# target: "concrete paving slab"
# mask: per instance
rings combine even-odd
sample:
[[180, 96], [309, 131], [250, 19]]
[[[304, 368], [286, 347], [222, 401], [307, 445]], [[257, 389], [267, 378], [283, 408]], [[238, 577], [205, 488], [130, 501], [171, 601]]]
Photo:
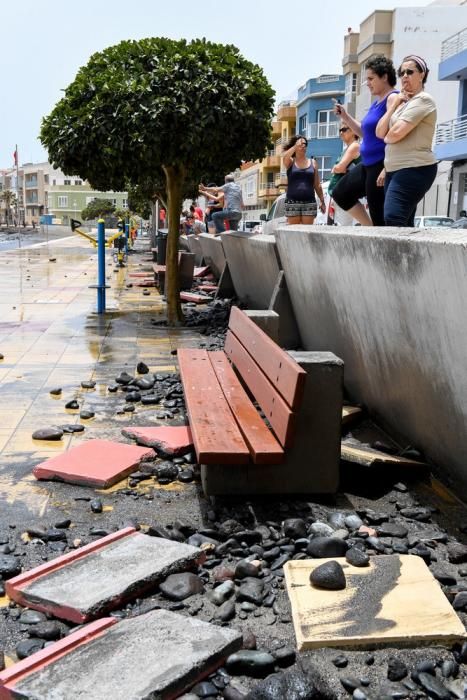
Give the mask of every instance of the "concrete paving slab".
[[64, 555], [13, 578], [8, 581], [7, 596], [24, 606], [50, 613], [58, 617], [80, 623], [94, 618], [120, 605], [124, 601], [136, 597], [141, 591], [151, 588], [171, 574], [187, 570], [205, 560], [205, 553], [195, 547], [165, 539], [145, 535], [130, 528], [126, 528]]
[[[156, 610], [94, 632], [87, 643], [80, 641], [58, 658], [54, 658], [54, 649], [60, 642], [22, 662], [21, 673], [14, 674], [15, 666], [0, 675], [3, 688], [1, 698], [22, 698], [26, 700], [39, 700], [91, 698], [102, 700], [172, 700], [220, 666], [227, 656], [242, 647], [242, 636], [238, 631], [221, 627], [165, 610]], [[73, 642], [75, 633], [66, 639]], [[86, 634], [86, 627], [80, 631]], [[2, 680], [8, 674], [10, 679]]]
[[189, 292], [180, 292], [180, 297], [181, 301], [188, 302], [193, 302], [197, 304], [212, 302], [212, 298], [208, 296], [205, 296]]
[[38, 479], [63, 481], [83, 485], [105, 488], [112, 485], [137, 469], [140, 462], [144, 457], [154, 454], [151, 449], [99, 439], [94, 439], [81, 444], [36, 466], [33, 470], [34, 476]]
[[[411, 555], [385, 555], [371, 558], [368, 567], [353, 567], [344, 558], [303, 560], [287, 562], [284, 568], [298, 648], [302, 650], [326, 646], [334, 647], [355, 646], [361, 648], [370, 648], [376, 645], [401, 643], [415, 645], [428, 642], [451, 643], [465, 638], [465, 628], [422, 558]], [[311, 585], [309, 578], [311, 571], [327, 561], [337, 561], [343, 568], [347, 586], [341, 590], [327, 590]]]
[[132, 427], [122, 428], [121, 432], [125, 436], [136, 440], [138, 444], [156, 449], [156, 451], [161, 451], [167, 455], [172, 455], [176, 456], [186, 454], [193, 446], [193, 440], [190, 428], [189, 426], [169, 426], [147, 427]]

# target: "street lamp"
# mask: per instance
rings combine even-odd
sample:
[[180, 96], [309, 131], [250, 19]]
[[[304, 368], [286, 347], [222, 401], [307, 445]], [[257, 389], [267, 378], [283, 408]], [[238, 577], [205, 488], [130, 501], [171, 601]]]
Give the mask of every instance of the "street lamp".
[[74, 219], [77, 219], [77, 204], [76, 199], [73, 203], [74, 213]]

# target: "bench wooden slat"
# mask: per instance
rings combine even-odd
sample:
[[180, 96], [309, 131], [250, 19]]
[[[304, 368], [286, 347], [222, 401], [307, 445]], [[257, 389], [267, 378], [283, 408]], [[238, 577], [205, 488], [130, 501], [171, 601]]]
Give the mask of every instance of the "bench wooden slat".
[[235, 373], [225, 353], [221, 351], [207, 353], [228, 403], [234, 415], [252, 456], [253, 462], [257, 464], [280, 464], [284, 458], [284, 451], [264, 422], [245, 391]]
[[260, 406], [272, 428], [276, 437], [284, 448], [290, 447], [292, 443], [296, 417], [278, 391], [269, 381], [257, 364], [233, 333], [229, 330], [226, 337], [224, 351], [238, 370], [244, 382]]
[[250, 460], [249, 450], [242, 436], [239, 428], [225, 398], [221, 387], [209, 359], [207, 351], [189, 348], [179, 348], [177, 354], [180, 372], [184, 389], [194, 445], [199, 463], [206, 464], [247, 464]]
[[249, 318], [237, 307], [231, 307], [229, 327], [242, 344], [249, 349], [250, 354], [252, 354], [271, 383], [275, 385], [280, 394], [294, 411], [298, 409], [302, 401], [306, 377], [306, 372], [290, 357]]

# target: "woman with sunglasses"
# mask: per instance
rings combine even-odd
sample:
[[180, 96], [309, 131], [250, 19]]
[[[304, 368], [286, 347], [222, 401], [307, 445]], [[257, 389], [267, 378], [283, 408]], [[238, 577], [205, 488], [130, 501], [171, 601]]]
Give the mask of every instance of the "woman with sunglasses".
[[402, 89], [393, 101], [377, 126], [377, 134], [386, 142], [385, 167], [386, 172], [384, 217], [387, 226], [414, 226], [414, 218], [418, 204], [434, 182], [437, 171], [437, 163], [432, 148], [437, 113], [435, 101], [424, 89], [429, 70], [423, 58], [415, 55], [409, 55], [404, 58], [398, 71]]
[[326, 209], [318, 170], [315, 161], [306, 155], [307, 139], [300, 135], [293, 135], [284, 147], [283, 162], [287, 172], [287, 190], [285, 202], [285, 214], [288, 224], [313, 224], [317, 214], [317, 206], [315, 192], [320, 200], [320, 210], [323, 214]]
[[[331, 198], [337, 184], [344, 176], [347, 172], [357, 165], [361, 161], [360, 152], [359, 136], [354, 132], [349, 127], [342, 123], [339, 129], [339, 133], [344, 145], [344, 151], [333, 167], [331, 177], [328, 184], [328, 194]], [[343, 210], [334, 201], [334, 223], [340, 225], [349, 226], [353, 225], [353, 218], [349, 213]], [[328, 222], [332, 223], [332, 218], [328, 213]], [[329, 205], [331, 211], [332, 201], [331, 199]]]
[[[376, 126], [383, 115], [395, 91], [396, 74], [392, 61], [382, 55], [376, 55], [365, 64], [367, 85], [372, 96], [376, 98], [361, 122], [349, 115], [343, 106], [336, 102], [334, 110], [346, 125], [362, 138], [360, 149], [362, 162], [345, 175], [335, 187], [333, 195], [338, 205], [346, 211], [362, 225], [367, 225], [384, 226], [384, 158], [385, 142], [376, 135]], [[366, 196], [370, 215], [366, 213], [364, 206], [359, 200]]]

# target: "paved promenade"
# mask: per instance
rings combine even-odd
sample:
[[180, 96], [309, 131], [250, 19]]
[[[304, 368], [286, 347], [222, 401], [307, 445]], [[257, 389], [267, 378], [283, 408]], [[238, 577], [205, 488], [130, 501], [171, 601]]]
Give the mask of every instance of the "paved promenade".
[[[2, 252], [0, 256], [0, 353], [5, 357], [0, 362], [0, 498], [11, 504], [22, 503], [31, 517], [43, 514], [54, 490], [36, 482], [30, 472], [34, 465], [88, 438], [108, 438], [124, 441], [119, 430], [127, 424], [158, 424], [150, 418], [151, 407], [138, 406], [138, 416], [115, 416], [116, 405], [124, 400], [109, 395], [107, 387], [122, 370], [134, 373], [137, 362], [144, 361], [152, 371], [175, 371], [173, 349], [184, 343], [193, 344], [193, 331], [156, 327], [152, 321], [164, 318], [164, 305], [155, 287], [149, 288], [149, 295], [143, 295], [143, 287], [135, 286], [140, 278], [129, 276], [136, 271], [150, 270], [150, 256], [142, 253], [149, 245], [149, 238], [138, 239], [137, 246], [141, 251], [129, 256], [128, 267], [117, 270], [110, 250], [106, 253], [107, 311], [103, 316], [96, 313], [96, 290], [88, 287], [97, 282], [97, 252], [77, 235], [27, 248]], [[58, 442], [32, 440], [32, 434], [37, 428], [81, 422], [85, 427], [85, 433], [66, 435]], [[70, 399], [78, 399], [81, 409], [92, 409], [96, 415], [91, 421], [80, 420], [79, 412], [63, 408]], [[95, 390], [81, 389], [81, 381], [96, 380]], [[62, 389], [61, 396], [53, 397], [49, 391], [58, 387]]]

